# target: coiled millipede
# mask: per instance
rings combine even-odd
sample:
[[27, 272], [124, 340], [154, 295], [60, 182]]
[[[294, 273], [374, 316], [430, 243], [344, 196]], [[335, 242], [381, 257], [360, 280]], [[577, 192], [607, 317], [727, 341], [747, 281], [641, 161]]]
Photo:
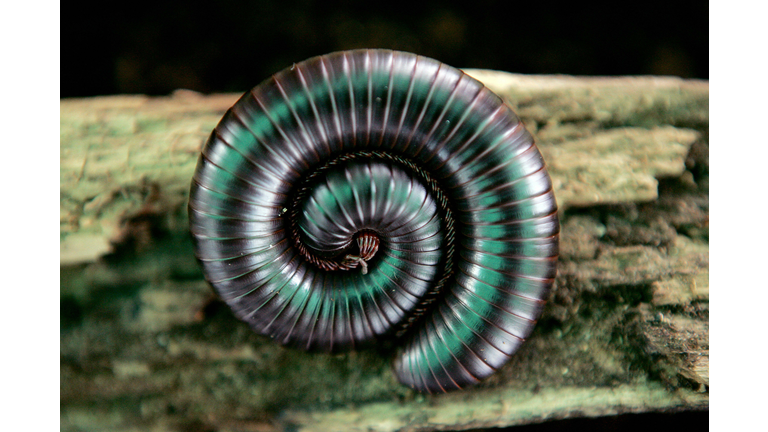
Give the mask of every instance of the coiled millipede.
[[190, 229], [206, 278], [239, 319], [281, 343], [306, 350], [335, 351], [358, 348], [395, 338], [394, 371], [401, 382], [419, 391], [439, 392], [462, 388], [478, 382], [502, 366], [530, 334], [552, 286], [556, 272], [559, 227], [556, 202], [542, 156], [518, 117], [499, 97], [462, 71], [425, 57], [389, 50], [352, 50], [312, 58], [280, 72], [245, 94], [230, 108], [205, 144], [194, 175], [189, 205]]

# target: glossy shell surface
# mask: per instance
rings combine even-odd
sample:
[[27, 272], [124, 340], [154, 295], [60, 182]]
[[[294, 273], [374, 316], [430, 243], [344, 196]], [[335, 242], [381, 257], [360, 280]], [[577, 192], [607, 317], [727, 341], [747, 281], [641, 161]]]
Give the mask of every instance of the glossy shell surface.
[[235, 314], [254, 330], [287, 345], [310, 350], [335, 351], [364, 347], [385, 339], [398, 340], [393, 366], [399, 381], [419, 391], [440, 392], [467, 387], [487, 377], [504, 364], [530, 334], [552, 287], [556, 271], [559, 226], [555, 199], [542, 156], [518, 117], [498, 96], [461, 71], [425, 57], [388, 50], [355, 50], [315, 57], [284, 70], [246, 93], [225, 115], [206, 142], [193, 179], [189, 207], [191, 233], [206, 278]]

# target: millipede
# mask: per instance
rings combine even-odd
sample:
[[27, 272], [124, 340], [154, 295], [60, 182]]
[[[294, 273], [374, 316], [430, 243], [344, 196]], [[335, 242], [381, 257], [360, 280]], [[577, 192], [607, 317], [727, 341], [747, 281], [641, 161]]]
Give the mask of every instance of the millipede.
[[433, 393], [465, 388], [483, 380], [504, 365], [529, 336], [544, 307], [556, 275], [559, 228], [556, 200], [543, 158], [521, 120], [502, 99], [469, 75], [435, 60], [406, 52], [368, 49], [337, 52], [308, 59], [278, 73], [247, 92], [226, 113], [203, 146], [190, 189], [189, 220], [196, 254], [208, 282], [242, 322], [282, 344], [310, 351], [340, 352], [394, 340], [393, 369], [399, 381], [415, 390]]

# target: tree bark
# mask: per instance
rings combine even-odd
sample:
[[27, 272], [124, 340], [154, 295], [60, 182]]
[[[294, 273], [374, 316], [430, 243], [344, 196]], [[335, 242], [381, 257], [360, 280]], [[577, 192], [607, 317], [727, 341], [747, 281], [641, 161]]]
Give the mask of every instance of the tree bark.
[[61, 427], [63, 431], [102, 430], [364, 431], [457, 430], [533, 423], [553, 419], [657, 411], [708, 409], [708, 82], [663, 77], [580, 78], [564, 76], [524, 76], [492, 71], [468, 70], [511, 105], [536, 138], [554, 183], [562, 223], [560, 264], [554, 291], [533, 335], [505, 367], [475, 388], [446, 395], [424, 396], [401, 386], [393, 378], [385, 349], [334, 355], [310, 354], [284, 348], [248, 331], [212, 294], [195, 261], [187, 232], [186, 203], [191, 178], [203, 142], [226, 110], [240, 95], [202, 95], [182, 90], [169, 97], [120, 96], [61, 101]]

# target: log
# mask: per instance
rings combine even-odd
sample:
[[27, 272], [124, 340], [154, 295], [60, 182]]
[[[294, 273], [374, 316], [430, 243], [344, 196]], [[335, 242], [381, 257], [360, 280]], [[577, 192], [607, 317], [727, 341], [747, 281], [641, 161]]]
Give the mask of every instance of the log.
[[62, 431], [207, 430], [258, 431], [404, 431], [459, 430], [537, 423], [549, 420], [626, 413], [708, 410], [708, 82], [667, 77], [612, 77], [524, 76], [495, 71], [466, 70], [510, 103], [536, 138], [554, 182], [562, 225], [560, 266], [554, 290], [532, 337], [500, 372], [470, 390], [444, 395], [421, 395], [398, 384], [391, 373], [387, 348], [341, 354], [310, 354], [278, 346], [237, 321], [207, 285], [194, 258], [187, 230], [186, 205], [191, 178], [203, 141], [239, 95], [204, 95], [182, 90], [168, 97], [120, 96], [61, 100], [60, 272], [61, 276], [61, 427]]

